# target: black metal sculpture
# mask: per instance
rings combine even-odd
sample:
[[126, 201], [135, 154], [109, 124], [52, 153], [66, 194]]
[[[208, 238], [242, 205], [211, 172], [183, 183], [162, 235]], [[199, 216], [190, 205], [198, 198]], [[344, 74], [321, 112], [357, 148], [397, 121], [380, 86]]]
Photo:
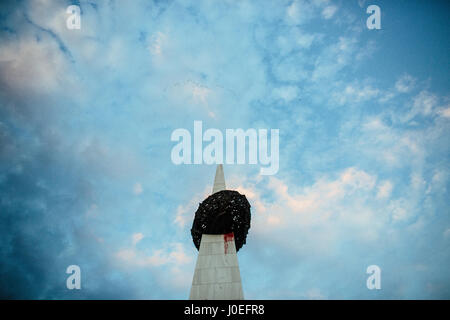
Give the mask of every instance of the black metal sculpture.
[[227, 234], [233, 232], [237, 251], [246, 243], [246, 239], [250, 225], [251, 216], [249, 203], [245, 196], [236, 191], [228, 190], [222, 190], [211, 195], [200, 204], [196, 212], [191, 231], [193, 241], [197, 249], [199, 250], [202, 234]]

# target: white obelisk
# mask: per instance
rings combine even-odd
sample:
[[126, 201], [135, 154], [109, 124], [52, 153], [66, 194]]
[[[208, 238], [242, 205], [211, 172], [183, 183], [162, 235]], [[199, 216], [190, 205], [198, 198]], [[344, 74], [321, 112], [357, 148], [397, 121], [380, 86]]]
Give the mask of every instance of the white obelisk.
[[[201, 241], [191, 289], [189, 299], [194, 300], [244, 300], [234, 236], [223, 234], [218, 235], [214, 234], [203, 234]], [[221, 164], [217, 166], [213, 189], [213, 194], [219, 191], [226, 189], [223, 168]]]

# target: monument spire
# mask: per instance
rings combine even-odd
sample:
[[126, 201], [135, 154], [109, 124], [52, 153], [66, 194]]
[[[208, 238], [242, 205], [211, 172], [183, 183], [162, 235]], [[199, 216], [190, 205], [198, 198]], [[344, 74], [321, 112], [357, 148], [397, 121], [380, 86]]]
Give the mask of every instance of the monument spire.
[[194, 273], [189, 299], [194, 300], [240, 300], [244, 298], [238, 260], [237, 252], [245, 242], [250, 223], [250, 205], [245, 197], [236, 191], [226, 190], [223, 168], [223, 164], [217, 165], [212, 194], [200, 204], [196, 212], [191, 232], [195, 246], [199, 251]]
[[221, 164], [217, 165], [216, 171], [213, 188], [212, 193], [213, 194], [219, 191], [226, 190], [225, 180], [224, 175], [223, 166], [224, 165]]

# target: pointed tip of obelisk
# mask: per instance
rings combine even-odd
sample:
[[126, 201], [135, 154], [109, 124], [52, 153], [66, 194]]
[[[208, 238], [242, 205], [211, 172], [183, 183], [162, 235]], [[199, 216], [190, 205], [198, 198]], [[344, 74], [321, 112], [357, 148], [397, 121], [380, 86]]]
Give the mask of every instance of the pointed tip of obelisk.
[[213, 194], [219, 191], [226, 190], [225, 180], [224, 175], [223, 166], [224, 165], [221, 164], [217, 165], [216, 171], [213, 188], [212, 194]]

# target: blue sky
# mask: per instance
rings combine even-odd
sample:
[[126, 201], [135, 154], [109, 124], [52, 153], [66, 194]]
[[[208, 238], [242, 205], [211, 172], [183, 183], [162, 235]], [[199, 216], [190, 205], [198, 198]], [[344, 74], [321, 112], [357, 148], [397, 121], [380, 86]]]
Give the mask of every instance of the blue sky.
[[[0, 4], [0, 244], [0, 294], [2, 298], [47, 299], [188, 299], [197, 252], [190, 236], [191, 223], [199, 202], [211, 192], [215, 165], [174, 165], [170, 160], [172, 131], [180, 127], [193, 131], [193, 120], [202, 120], [204, 128], [275, 128], [280, 130], [280, 169], [275, 176], [260, 176], [258, 165], [224, 165], [227, 187], [245, 193], [252, 206], [252, 224], [245, 246], [238, 253], [245, 298], [252, 299], [450, 299], [449, 133], [450, 129], [448, 2], [442, 1], [222, 1], [22, 1]], [[381, 290], [366, 289], [366, 267], [374, 264], [382, 268]], [[81, 266], [81, 290], [67, 290], [65, 269], [72, 264]], [[81, 5], [81, 30], [66, 29], [67, 5]], [[371, 3], [381, 7], [381, 30], [366, 29], [367, 8]]]

